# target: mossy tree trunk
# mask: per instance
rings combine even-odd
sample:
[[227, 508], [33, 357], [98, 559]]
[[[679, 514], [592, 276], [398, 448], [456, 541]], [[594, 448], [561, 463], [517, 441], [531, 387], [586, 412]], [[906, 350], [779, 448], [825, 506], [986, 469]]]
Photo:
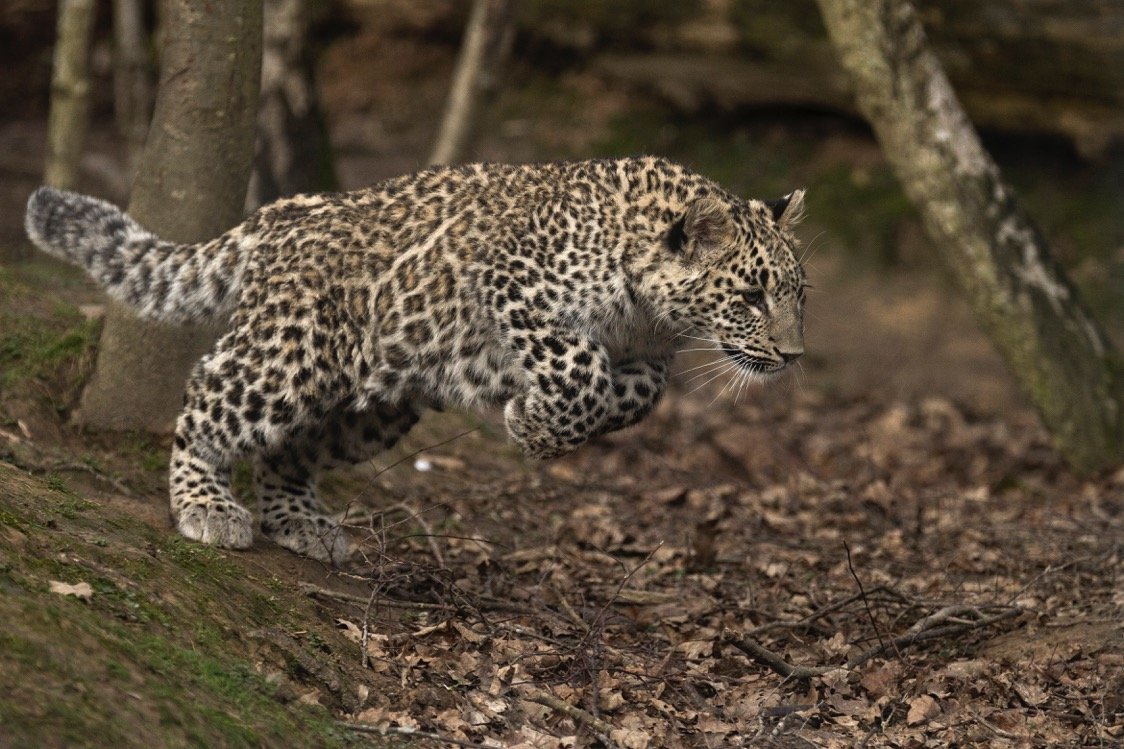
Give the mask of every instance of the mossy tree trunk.
[[918, 16], [908, 0], [817, 0], [841, 62], [853, 82], [858, 106], [874, 128], [886, 156], [910, 199], [919, 207], [926, 229], [971, 303], [980, 325], [1001, 352], [1027, 398], [1034, 404], [1070, 465], [1083, 472], [1104, 469], [1124, 461], [1124, 362], [1051, 255], [1040, 231], [1029, 218], [978, 138], [940, 64], [930, 48]]
[[[164, 0], [161, 29], [163, 34], [160, 81], [151, 125], [128, 210], [140, 223], [166, 239], [182, 242], [202, 241], [219, 234], [240, 221], [253, 154], [261, 56], [262, 0], [234, 0], [215, 7], [186, 0]], [[142, 321], [121, 306], [110, 304], [93, 377], [84, 394], [77, 420], [93, 428], [168, 431], [181, 406], [184, 381], [193, 363], [209, 347], [218, 331], [214, 329], [177, 327]]]

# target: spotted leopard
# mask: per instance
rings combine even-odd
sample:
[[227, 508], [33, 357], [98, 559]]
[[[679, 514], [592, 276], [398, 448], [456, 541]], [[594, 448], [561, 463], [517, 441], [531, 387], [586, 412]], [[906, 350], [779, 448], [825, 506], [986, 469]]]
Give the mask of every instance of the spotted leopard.
[[791, 228], [803, 209], [802, 190], [772, 202], [742, 199], [674, 163], [656, 157], [519, 165], [485, 164], [434, 168], [352, 192], [295, 196], [267, 205], [218, 239], [190, 246], [163, 241], [106, 201], [43, 187], [30, 196], [26, 217], [27, 234], [43, 250], [81, 265], [115, 297], [149, 318], [179, 323], [228, 317], [229, 329], [192, 369], [175, 432], [170, 468], [171, 513], [180, 532], [189, 538], [229, 548], [248, 548], [253, 538], [253, 516], [232, 497], [229, 472], [236, 459], [253, 456], [263, 535], [295, 552], [338, 564], [349, 556], [349, 541], [316, 494], [317, 477], [327, 468], [365, 460], [394, 445], [428, 407], [501, 407], [510, 437], [528, 456], [551, 459], [598, 435], [632, 425], [651, 412], [666, 387], [670, 360], [685, 335], [713, 340], [748, 375], [766, 377], [779, 372], [803, 353], [804, 276]]

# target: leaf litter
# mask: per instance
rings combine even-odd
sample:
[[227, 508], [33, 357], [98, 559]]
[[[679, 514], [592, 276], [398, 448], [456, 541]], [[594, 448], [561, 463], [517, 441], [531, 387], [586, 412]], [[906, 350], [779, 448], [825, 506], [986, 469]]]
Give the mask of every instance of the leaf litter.
[[1065, 471], [1032, 416], [979, 417], [936, 397], [909, 403], [831, 400], [819, 393], [773, 391], [767, 401], [706, 409], [700, 400], [672, 397], [638, 430], [605, 438], [563, 461], [512, 471], [513, 459], [479, 460], [481, 443], [447, 443], [425, 473], [390, 474], [365, 503], [394, 508], [353, 523], [364, 541], [358, 566], [310, 592], [355, 646], [354, 659], [364, 662], [361, 708], [340, 717], [347, 724], [478, 747], [946, 746], [953, 743], [1106, 746], [1124, 741], [1124, 597], [1120, 592], [1124, 474], [1083, 481]]

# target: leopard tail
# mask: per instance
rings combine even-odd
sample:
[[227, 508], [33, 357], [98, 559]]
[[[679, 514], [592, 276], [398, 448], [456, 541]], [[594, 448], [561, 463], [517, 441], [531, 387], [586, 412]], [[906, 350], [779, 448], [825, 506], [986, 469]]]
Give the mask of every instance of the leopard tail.
[[115, 299], [134, 309], [140, 316], [155, 320], [180, 323], [201, 322], [223, 317], [233, 308], [246, 262], [243, 230], [236, 228], [213, 240], [196, 244], [178, 244], [160, 239], [112, 204], [92, 197], [41, 186], [29, 198], [25, 218], [25, 229], [33, 243], [48, 254], [80, 266]]

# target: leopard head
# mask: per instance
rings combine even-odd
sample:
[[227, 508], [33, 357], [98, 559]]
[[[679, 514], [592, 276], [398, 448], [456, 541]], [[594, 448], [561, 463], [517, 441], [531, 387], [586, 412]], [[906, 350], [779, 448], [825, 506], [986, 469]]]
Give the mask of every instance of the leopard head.
[[693, 198], [663, 236], [664, 252], [653, 287], [659, 316], [669, 335], [693, 336], [716, 345], [747, 374], [765, 377], [779, 373], [804, 353], [804, 306], [806, 277], [795, 253], [798, 243], [791, 230], [804, 212], [804, 192], [800, 189], [776, 201], [739, 200], [723, 195], [704, 195]]

